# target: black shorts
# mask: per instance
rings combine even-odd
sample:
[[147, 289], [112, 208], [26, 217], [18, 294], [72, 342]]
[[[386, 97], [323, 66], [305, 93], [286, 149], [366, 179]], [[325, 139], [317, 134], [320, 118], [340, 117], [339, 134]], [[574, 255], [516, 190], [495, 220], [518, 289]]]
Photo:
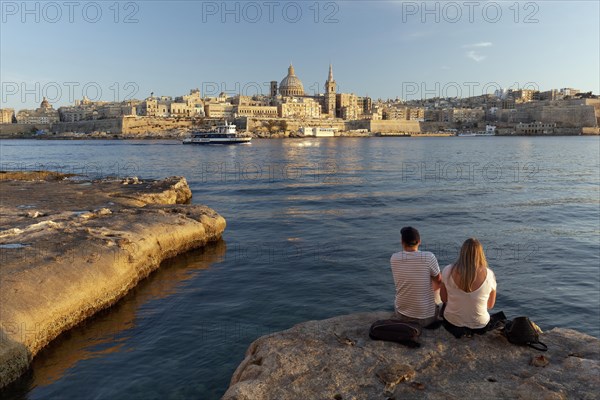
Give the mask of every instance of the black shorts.
[[504, 323], [506, 320], [506, 315], [501, 311], [490, 315], [490, 320], [487, 325], [481, 328], [471, 329], [473, 328], [455, 326], [449, 322], [444, 318], [443, 323], [444, 328], [457, 338], [467, 337], [471, 337], [473, 334], [477, 334], [481, 335], [490, 330], [492, 330]]

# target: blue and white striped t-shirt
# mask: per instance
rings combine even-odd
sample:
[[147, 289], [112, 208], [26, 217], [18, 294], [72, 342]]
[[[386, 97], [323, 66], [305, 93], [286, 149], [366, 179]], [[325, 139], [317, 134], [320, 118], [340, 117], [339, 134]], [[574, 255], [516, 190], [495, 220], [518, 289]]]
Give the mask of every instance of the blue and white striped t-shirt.
[[393, 254], [390, 260], [393, 277], [396, 288], [395, 305], [395, 311], [409, 317], [421, 319], [432, 317], [435, 315], [435, 306], [434, 296], [431, 279], [432, 276], [437, 276], [440, 272], [439, 266], [436, 258], [431, 252], [425, 251], [420, 251], [410, 252], [402, 251]]

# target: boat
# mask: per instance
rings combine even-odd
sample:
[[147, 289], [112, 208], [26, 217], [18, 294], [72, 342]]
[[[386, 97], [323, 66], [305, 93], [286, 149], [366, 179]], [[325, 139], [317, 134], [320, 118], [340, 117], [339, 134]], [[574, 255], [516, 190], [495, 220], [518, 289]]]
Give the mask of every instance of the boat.
[[397, 133], [399, 132], [376, 132], [372, 135], [374, 136], [383, 137], [411, 137], [411, 134], [409, 133], [403, 132]]
[[223, 125], [218, 125], [215, 130], [206, 132], [197, 131], [192, 133], [191, 137], [183, 139], [183, 144], [235, 144], [250, 143], [251, 137], [237, 133], [235, 124], [229, 124], [226, 120]]
[[479, 131], [481, 132], [468, 132], [458, 133], [457, 136], [462, 137], [467, 137], [486, 136], [495, 136], [495, 133], [491, 133], [483, 131]]
[[458, 133], [457, 136], [461, 137], [465, 137], [486, 136], [495, 136], [496, 126], [492, 125], [486, 125], [486, 129], [485, 131], [473, 132], [466, 132]]

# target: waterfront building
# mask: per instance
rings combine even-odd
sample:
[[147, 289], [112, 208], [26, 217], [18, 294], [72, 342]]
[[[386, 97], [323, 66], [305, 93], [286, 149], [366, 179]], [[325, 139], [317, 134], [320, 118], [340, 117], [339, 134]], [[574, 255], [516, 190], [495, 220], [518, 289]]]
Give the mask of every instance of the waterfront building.
[[0, 123], [4, 124], [13, 123], [13, 121], [15, 117], [14, 109], [10, 108], [6, 108], [4, 109], [0, 109]]
[[44, 96], [42, 103], [41, 101], [40, 107], [34, 110], [21, 110], [17, 113], [16, 117], [17, 123], [24, 124], [51, 124], [60, 121], [59, 112], [52, 107]]
[[300, 131], [304, 136], [325, 137], [334, 137], [336, 132], [337, 132], [337, 128], [331, 127], [300, 127]]
[[554, 134], [556, 127], [556, 123], [533, 122], [531, 123], [520, 123], [515, 126], [515, 133], [519, 135], [535, 135], [550, 134]]

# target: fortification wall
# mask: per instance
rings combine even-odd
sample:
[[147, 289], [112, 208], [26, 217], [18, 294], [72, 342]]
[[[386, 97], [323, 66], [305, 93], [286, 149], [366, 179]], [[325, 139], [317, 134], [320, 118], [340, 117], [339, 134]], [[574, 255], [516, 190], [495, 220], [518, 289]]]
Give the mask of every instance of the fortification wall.
[[423, 123], [418, 121], [394, 120], [370, 120], [369, 128], [370, 132], [376, 132], [413, 133], [417, 134], [423, 132], [421, 124]]
[[59, 122], [52, 125], [51, 130], [54, 133], [63, 133], [70, 132], [81, 133], [104, 132], [111, 134], [119, 134], [122, 132], [121, 123], [121, 118], [117, 119], [110, 119], [90, 120], [71, 122]]
[[166, 131], [185, 130], [192, 128], [192, 120], [180, 120], [173, 118], [143, 117], [124, 117], [122, 120], [122, 134], [148, 134], [165, 133]]
[[9, 138], [13, 136], [21, 136], [25, 135], [34, 134], [38, 130], [44, 130], [49, 131], [52, 125], [48, 124], [16, 124], [13, 123], [9, 124], [0, 124], [0, 137]]

